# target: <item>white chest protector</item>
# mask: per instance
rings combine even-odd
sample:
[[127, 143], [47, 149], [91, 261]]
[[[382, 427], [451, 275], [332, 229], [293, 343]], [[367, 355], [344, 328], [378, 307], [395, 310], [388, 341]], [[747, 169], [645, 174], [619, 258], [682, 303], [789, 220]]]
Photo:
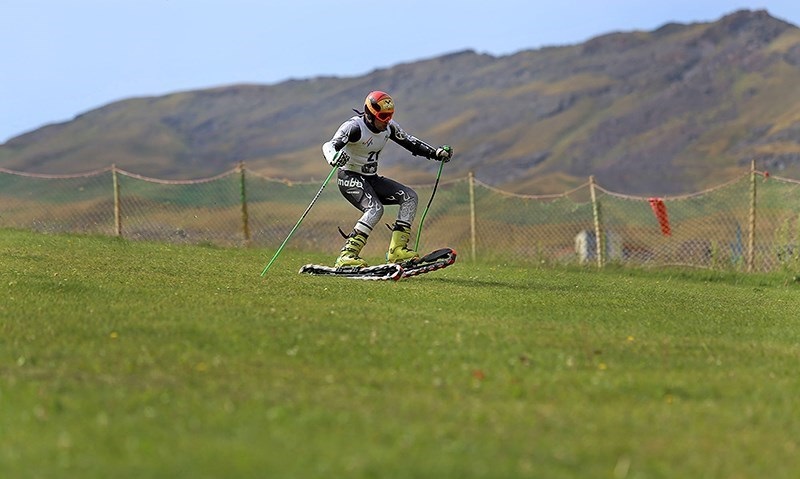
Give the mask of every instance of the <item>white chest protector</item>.
[[361, 116], [355, 116], [349, 120], [357, 122], [361, 132], [361, 137], [357, 142], [347, 143], [343, 148], [350, 158], [343, 169], [366, 175], [375, 175], [377, 171], [378, 167], [379, 154], [386, 144], [390, 137], [390, 128], [378, 133], [373, 133], [368, 127]]

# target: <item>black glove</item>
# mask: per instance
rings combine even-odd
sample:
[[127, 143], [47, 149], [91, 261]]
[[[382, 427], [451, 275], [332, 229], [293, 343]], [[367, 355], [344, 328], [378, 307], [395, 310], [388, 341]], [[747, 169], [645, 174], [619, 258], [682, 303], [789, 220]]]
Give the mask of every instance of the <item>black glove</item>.
[[447, 145], [442, 145], [436, 150], [435, 157], [436, 160], [444, 162], [444, 163], [449, 162], [453, 155], [453, 150], [451, 146]]
[[329, 162], [330, 165], [336, 167], [341, 167], [345, 165], [350, 159], [349, 155], [343, 150], [337, 152]]

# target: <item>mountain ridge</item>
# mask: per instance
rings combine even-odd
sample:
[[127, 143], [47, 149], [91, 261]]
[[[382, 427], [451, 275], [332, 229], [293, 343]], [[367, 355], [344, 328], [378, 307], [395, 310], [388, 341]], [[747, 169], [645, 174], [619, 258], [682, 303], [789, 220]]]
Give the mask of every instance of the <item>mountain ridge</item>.
[[[360, 103], [369, 90], [380, 89], [391, 93], [399, 107], [395, 118], [409, 132], [433, 144], [447, 143], [455, 146], [456, 156], [447, 168], [449, 174], [464, 175], [470, 170], [485, 183], [515, 192], [530, 194], [558, 193], [585, 182], [591, 174], [607, 189], [628, 193], [667, 195], [696, 191], [739, 175], [755, 160], [758, 167], [800, 179], [800, 88], [800, 29], [761, 10], [739, 10], [710, 23], [667, 23], [652, 31], [611, 32], [575, 45], [551, 46], [496, 57], [469, 49], [374, 70], [362, 76], [295, 79], [272, 85], [243, 84], [121, 100], [84, 113], [67, 122], [48, 125], [0, 144], [0, 166], [29, 172], [75, 173], [113, 164], [147, 176], [184, 179], [211, 176], [245, 161], [249, 168], [268, 176], [298, 180], [321, 178], [327, 168], [319, 148]], [[399, 147], [386, 146], [380, 172], [409, 183], [430, 181], [438, 165], [411, 156]]]

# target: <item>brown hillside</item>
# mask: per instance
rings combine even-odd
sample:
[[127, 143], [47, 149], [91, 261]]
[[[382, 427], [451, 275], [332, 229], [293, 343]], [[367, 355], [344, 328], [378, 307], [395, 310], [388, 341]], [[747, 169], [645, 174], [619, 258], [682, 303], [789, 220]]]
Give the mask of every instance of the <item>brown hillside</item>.
[[[448, 175], [465, 175], [470, 169], [484, 182], [517, 192], [531, 194], [559, 192], [583, 182], [592, 174], [607, 189], [634, 194], [679, 194], [719, 183], [743, 172], [754, 158], [759, 168], [800, 179], [800, 29], [761, 11], [738, 11], [712, 23], [668, 24], [650, 32], [609, 33], [575, 46], [550, 47], [498, 57], [466, 51], [374, 71], [361, 77], [294, 80], [274, 85], [240, 85], [120, 101], [12, 139], [0, 147], [0, 166], [32, 172], [65, 173], [85, 171], [113, 164], [151, 177], [196, 178], [220, 173], [241, 161], [264, 174], [296, 180], [323, 178], [328, 170], [319, 149], [370, 89], [389, 90], [398, 104], [397, 120], [411, 133], [433, 144], [452, 143], [458, 155], [447, 167]], [[409, 155], [394, 144], [385, 151], [381, 172], [408, 182], [431, 182], [437, 165]]]

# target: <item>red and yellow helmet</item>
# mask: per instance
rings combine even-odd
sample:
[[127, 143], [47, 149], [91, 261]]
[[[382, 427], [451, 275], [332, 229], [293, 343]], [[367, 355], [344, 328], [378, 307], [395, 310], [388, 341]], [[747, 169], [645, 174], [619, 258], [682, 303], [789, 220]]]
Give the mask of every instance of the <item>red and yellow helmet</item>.
[[395, 110], [393, 98], [383, 91], [372, 91], [367, 96], [365, 100], [365, 111], [372, 115], [379, 120], [383, 122], [387, 122], [392, 119]]

